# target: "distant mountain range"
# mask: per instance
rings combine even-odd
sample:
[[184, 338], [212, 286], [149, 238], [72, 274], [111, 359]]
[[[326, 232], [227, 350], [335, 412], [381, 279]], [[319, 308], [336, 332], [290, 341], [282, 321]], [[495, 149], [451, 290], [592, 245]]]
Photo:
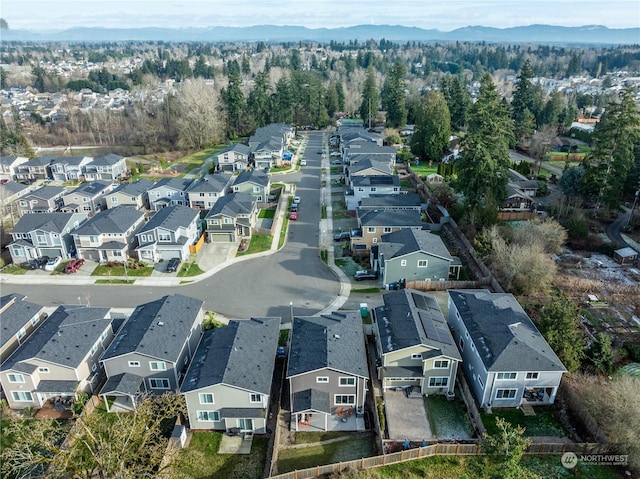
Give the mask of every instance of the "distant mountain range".
[[413, 27], [382, 25], [362, 25], [340, 28], [325, 28], [313, 29], [297, 26], [260, 25], [248, 27], [224, 27], [220, 26], [205, 28], [128, 28], [124, 29], [91, 27], [79, 27], [63, 30], [38, 31], [20, 30], [1, 30], [0, 35], [2, 41], [61, 41], [94, 42], [125, 41], [156, 41], [179, 42], [187, 41], [204, 42], [254, 42], [258, 41], [271, 42], [286, 42], [313, 41], [326, 44], [331, 41], [346, 42], [353, 40], [364, 41], [370, 39], [378, 41], [383, 38], [395, 42], [417, 41], [421, 42], [440, 41], [482, 41], [502, 43], [588, 44], [606, 44], [610, 45], [631, 44], [640, 44], [640, 28], [612, 29], [598, 25], [591, 25], [576, 27], [565, 27], [546, 25], [530, 25], [503, 29], [478, 26], [470, 26], [446, 32], [433, 29], [424, 29]]

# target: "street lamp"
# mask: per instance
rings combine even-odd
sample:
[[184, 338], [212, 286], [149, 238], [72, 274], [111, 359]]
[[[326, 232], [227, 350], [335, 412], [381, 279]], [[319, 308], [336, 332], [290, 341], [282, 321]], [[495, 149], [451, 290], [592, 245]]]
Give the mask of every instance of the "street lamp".
[[290, 315], [291, 323], [293, 323], [293, 303], [291, 300], [289, 304], [290, 306]]

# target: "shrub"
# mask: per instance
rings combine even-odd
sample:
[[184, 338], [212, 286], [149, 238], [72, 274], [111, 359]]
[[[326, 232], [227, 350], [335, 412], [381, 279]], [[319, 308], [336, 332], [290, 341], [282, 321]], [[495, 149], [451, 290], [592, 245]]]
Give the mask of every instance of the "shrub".
[[630, 359], [636, 362], [640, 362], [640, 344], [625, 344], [624, 348], [627, 352]]
[[384, 437], [385, 434], [386, 424], [385, 420], [384, 407], [382, 402], [377, 402], [377, 409], [379, 418], [381, 433]]

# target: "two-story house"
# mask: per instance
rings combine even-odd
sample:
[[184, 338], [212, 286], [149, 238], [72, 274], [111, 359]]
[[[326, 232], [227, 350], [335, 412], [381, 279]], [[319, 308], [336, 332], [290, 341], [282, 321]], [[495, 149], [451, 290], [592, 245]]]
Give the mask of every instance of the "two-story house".
[[79, 155], [77, 156], [60, 156], [54, 157], [49, 164], [50, 178], [57, 181], [79, 181], [83, 175], [84, 167], [94, 159], [88, 156]]
[[29, 161], [27, 157], [4, 156], [0, 156], [0, 180], [13, 180], [17, 179], [17, 175], [19, 166]]
[[460, 267], [460, 261], [455, 261], [439, 235], [432, 234], [428, 229], [416, 229], [409, 228], [382, 235], [379, 244], [372, 248], [372, 267], [379, 272], [384, 284], [394, 283], [402, 279], [408, 281], [431, 281], [448, 280], [451, 276], [456, 277]]
[[184, 376], [202, 335], [203, 301], [178, 294], [174, 294], [138, 306], [122, 325], [113, 341], [100, 359], [104, 367], [107, 379], [99, 394], [104, 400], [108, 411], [129, 411], [134, 409], [141, 394], [161, 394], [179, 389]]
[[185, 206], [170, 206], [157, 211], [154, 215], [136, 234], [138, 245], [136, 249], [140, 260], [154, 262], [177, 258], [181, 260], [188, 259], [190, 252], [189, 246], [195, 244], [202, 234], [199, 212]]
[[228, 430], [232, 428], [238, 428], [243, 432], [265, 433], [267, 420], [276, 352], [278, 345], [280, 318], [252, 318], [248, 320], [230, 320], [227, 326], [210, 330], [205, 332], [194, 354], [180, 391], [185, 398], [191, 430]]
[[56, 397], [66, 397], [75, 398], [80, 391], [92, 393], [99, 380], [100, 374], [98, 358], [113, 338], [112, 325], [109, 308], [75, 306], [59, 306], [18, 348], [0, 367], [0, 382], [7, 395], [7, 400], [11, 409], [22, 409], [30, 407], [41, 408], [48, 399]]
[[15, 225], [11, 234], [13, 240], [8, 246], [14, 264], [20, 264], [42, 256], [57, 257], [68, 259], [75, 254], [75, 247], [71, 233], [86, 220], [87, 215], [82, 213], [63, 213], [56, 212], [50, 213], [25, 214]]
[[224, 173], [209, 174], [202, 177], [191, 184], [187, 190], [188, 204], [190, 208], [206, 211], [210, 210], [218, 199], [226, 193], [230, 188], [233, 178], [232, 173], [222, 172]]
[[193, 181], [192, 179], [182, 178], [163, 178], [155, 183], [153, 187], [148, 190], [148, 194], [150, 209], [156, 211], [168, 206], [183, 205], [187, 205], [187, 190]]
[[26, 301], [26, 296], [16, 293], [0, 296], [0, 315], [2, 319], [0, 326], [0, 365], [6, 360], [47, 317], [43, 306]]
[[352, 312], [334, 312], [320, 317], [294, 317], [291, 331], [290, 348], [286, 377], [289, 382], [289, 388], [291, 411], [291, 429], [296, 431], [329, 430], [364, 430], [364, 423], [362, 419], [368, 385], [368, 371], [363, 330], [360, 316]]
[[4, 182], [0, 182], [0, 213], [3, 215], [11, 215], [16, 213], [17, 208], [15, 206], [17, 201], [28, 194], [33, 190], [30, 186], [10, 180]]
[[244, 193], [253, 196], [258, 203], [266, 203], [270, 192], [270, 175], [261, 170], [256, 169], [251, 171], [244, 171], [235, 177], [231, 186], [231, 191], [235, 193]]
[[284, 151], [284, 145], [278, 141], [272, 139], [268, 139], [261, 142], [251, 149], [250, 165], [260, 170], [267, 170], [273, 166], [278, 165], [283, 157]]
[[29, 213], [50, 213], [59, 210], [63, 204], [63, 197], [67, 190], [60, 186], [43, 186], [19, 198], [14, 204], [19, 216]]
[[222, 149], [221, 151], [214, 155], [215, 160], [221, 170], [226, 172], [243, 171], [247, 169], [249, 164], [250, 152], [249, 146], [241, 143], [234, 143]]
[[91, 182], [83, 183], [72, 191], [67, 193], [63, 197], [63, 202], [62, 211], [71, 212], [81, 212], [89, 214], [98, 212], [106, 208], [106, 195], [110, 193], [117, 186], [109, 182], [101, 180], [97, 180]]
[[242, 193], [232, 193], [224, 196], [217, 201], [205, 217], [207, 238], [207, 242], [226, 242], [235, 243], [243, 239], [250, 239], [256, 223], [257, 215], [257, 204], [254, 196]]
[[446, 320], [434, 296], [410, 289], [404, 289], [383, 294], [383, 305], [373, 309], [373, 313], [377, 352], [380, 363], [378, 374], [384, 389], [400, 387], [415, 387], [422, 395], [439, 394], [453, 395], [458, 365], [462, 359], [450, 333]]
[[28, 161], [18, 165], [16, 173], [16, 179], [19, 180], [33, 181], [38, 180], [45, 180], [49, 178], [49, 165], [56, 157], [49, 155], [45, 155], [31, 159]]
[[358, 208], [363, 198], [366, 198], [372, 195], [384, 195], [388, 196], [395, 195], [399, 195], [401, 189], [398, 175], [365, 175], [363, 176], [351, 176], [350, 181], [351, 189], [345, 192], [345, 199], [347, 210], [354, 210]]
[[144, 212], [129, 206], [120, 206], [99, 212], [73, 231], [73, 238], [78, 257], [101, 263], [112, 261], [125, 262], [135, 247], [135, 233], [144, 225]]
[[513, 295], [506, 293], [492, 293], [487, 290], [449, 290], [448, 311], [448, 323], [463, 360], [463, 369], [470, 387], [480, 406], [488, 410], [493, 407], [518, 407], [523, 404], [548, 405], [554, 402], [562, 377], [566, 370], [562, 363]]
[[395, 194], [372, 194], [367, 197], [363, 197], [359, 203], [359, 209], [364, 210], [414, 210], [419, 212], [422, 211], [422, 203], [419, 195], [414, 193], [410, 194]]
[[118, 186], [106, 196], [106, 204], [107, 208], [113, 208], [119, 206], [131, 206], [137, 209], [149, 209], [148, 190], [153, 187], [154, 183], [147, 180], [142, 179], [132, 183], [123, 183]]
[[351, 241], [351, 245], [354, 255], [361, 256], [365, 256], [369, 255], [372, 246], [379, 243], [383, 234], [391, 233], [403, 229], [422, 229], [424, 225], [421, 218], [421, 212], [413, 210], [366, 210], [356, 209], [357, 214], [358, 224], [361, 234], [360, 236], [352, 236]]
[[102, 180], [114, 182], [121, 178], [127, 171], [126, 158], [112, 153], [96, 157], [89, 163], [84, 166], [83, 171], [83, 175], [87, 181]]

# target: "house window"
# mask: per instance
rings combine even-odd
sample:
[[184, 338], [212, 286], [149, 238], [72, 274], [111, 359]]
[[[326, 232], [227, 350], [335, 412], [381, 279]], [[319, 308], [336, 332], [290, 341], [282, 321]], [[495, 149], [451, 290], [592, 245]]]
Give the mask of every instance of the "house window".
[[14, 401], [19, 402], [28, 402], [33, 401], [32, 395], [30, 392], [20, 391], [12, 391], [11, 393]]
[[337, 405], [355, 405], [355, 395], [350, 394], [348, 395], [342, 395], [336, 394], [338, 395], [334, 395], [334, 404]]
[[47, 367], [39, 367], [38, 370], [39, 373], [43, 373], [45, 374], [50, 372], [49, 368]]
[[149, 363], [151, 371], [162, 371], [166, 370], [166, 363], [163, 361], [150, 361]]
[[429, 387], [447, 387], [448, 385], [448, 377], [430, 377], [429, 380]]
[[537, 372], [527, 372], [526, 375], [526, 379], [531, 380], [537, 380], [539, 377], [539, 373]]
[[411, 359], [416, 360], [422, 360], [422, 353], [415, 353], [411, 355]]
[[484, 384], [481, 378], [479, 376], [478, 378], [478, 383], [479, 383], [481, 388], [484, 388]]
[[461, 337], [459, 341], [460, 352], [461, 351], [465, 350], [464, 349], [464, 341], [462, 337]]
[[497, 375], [496, 379], [499, 380], [515, 380], [517, 376], [517, 372], [505, 372], [501, 373], [497, 373]]
[[353, 377], [340, 377], [339, 380], [339, 386], [343, 387], [354, 386], [355, 386], [356, 382], [355, 378]]
[[141, 365], [139, 361], [129, 361], [128, 364], [129, 367], [140, 367]]
[[200, 393], [199, 396], [199, 400], [200, 404], [213, 404], [215, 403], [214, 398], [214, 394], [212, 393]]
[[418, 260], [417, 263], [417, 267], [420, 268], [427, 268], [428, 266], [428, 260]]
[[24, 377], [22, 374], [8, 374], [8, 376], [7, 376], [10, 383], [23, 383], [25, 382]]
[[358, 187], [358, 192], [363, 192], [364, 190], [364, 188], [360, 187]]
[[374, 227], [368, 227], [367, 230], [368, 233], [374, 233], [376, 232], [376, 228]]
[[97, 369], [97, 365], [98, 364], [94, 363], [91, 368], [91, 372], [95, 372]]
[[169, 380], [165, 378], [150, 378], [149, 380], [150, 388], [153, 389], [169, 389]]
[[377, 188], [375, 187], [371, 187], [370, 190], [372, 193], [377, 191]]
[[497, 389], [496, 392], [496, 399], [512, 399], [516, 397], [517, 389]]
[[392, 228], [390, 227], [384, 227], [384, 233], [390, 233], [392, 232]]
[[200, 422], [213, 422], [220, 421], [220, 416], [218, 411], [197, 411], [197, 420]]
[[262, 396], [261, 394], [257, 394], [254, 393], [250, 394], [250, 402], [253, 403], [262, 403]]
[[23, 338], [26, 334], [26, 331], [24, 327], [20, 329], [16, 335], [17, 339], [19, 340]]
[[47, 244], [46, 243], [46, 237], [44, 233], [37, 232], [36, 235], [36, 242], [41, 245]]
[[101, 335], [100, 339], [101, 341], [105, 341], [108, 336], [108, 330], [105, 330]]
[[224, 218], [224, 224], [232, 224], [232, 222], [233, 222], [231, 218]]
[[118, 203], [118, 197], [116, 196], [112, 196], [111, 199], [112, 203]]
[[318, 376], [320, 377], [316, 377], [316, 382], [319, 383], [329, 383], [329, 377], [323, 376]]
[[90, 355], [92, 356], [96, 353], [98, 349], [98, 345], [96, 344], [94, 344], [91, 349], [90, 351]]
[[449, 367], [449, 361], [447, 360], [438, 360], [434, 361], [434, 368], [439, 369], [445, 369]]
[[98, 243], [98, 237], [93, 235], [89, 237], [90, 244], [91, 243]]
[[400, 264], [402, 267], [406, 267], [407, 264], [407, 260], [401, 260]]
[[31, 319], [31, 323], [32, 325], [36, 325], [39, 322], [40, 318], [38, 314]]
[[171, 235], [167, 233], [158, 233], [158, 240], [163, 242], [167, 242], [171, 241]]
[[374, 238], [376, 237], [372, 238], [372, 243], [375, 244], [378, 242], [378, 238]]

